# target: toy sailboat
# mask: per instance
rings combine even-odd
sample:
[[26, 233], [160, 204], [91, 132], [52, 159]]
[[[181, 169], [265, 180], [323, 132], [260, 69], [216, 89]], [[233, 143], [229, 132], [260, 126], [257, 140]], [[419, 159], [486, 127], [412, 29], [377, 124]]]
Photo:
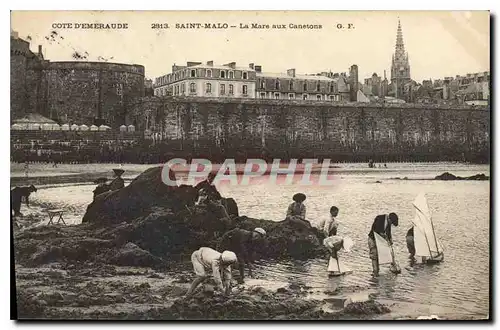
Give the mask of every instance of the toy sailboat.
[[444, 260], [444, 250], [442, 245], [437, 238], [435, 232], [432, 217], [428, 207], [427, 201], [424, 194], [420, 193], [413, 203], [416, 213], [414, 220], [412, 221], [414, 225], [414, 235], [415, 255], [421, 257], [423, 262], [430, 263], [436, 263]]

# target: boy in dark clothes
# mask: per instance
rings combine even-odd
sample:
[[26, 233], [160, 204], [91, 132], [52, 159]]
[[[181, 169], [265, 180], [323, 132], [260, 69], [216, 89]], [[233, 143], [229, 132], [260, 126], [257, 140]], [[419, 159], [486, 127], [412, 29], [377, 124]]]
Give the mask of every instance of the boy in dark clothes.
[[374, 232], [375, 232], [387, 240], [391, 246], [393, 244], [392, 239], [391, 229], [391, 225], [398, 226], [398, 217], [396, 213], [391, 213], [388, 215], [380, 215], [376, 216], [372, 225], [371, 230], [368, 235], [369, 256], [372, 261], [373, 273], [374, 276], [378, 276], [379, 270], [379, 266], [377, 246], [376, 247]]

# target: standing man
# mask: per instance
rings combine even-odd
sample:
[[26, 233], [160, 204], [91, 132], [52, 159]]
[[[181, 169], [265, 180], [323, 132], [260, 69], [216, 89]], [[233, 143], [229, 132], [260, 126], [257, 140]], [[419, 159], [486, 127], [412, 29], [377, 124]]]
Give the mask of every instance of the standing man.
[[379, 215], [375, 217], [374, 221], [372, 225], [371, 230], [368, 235], [368, 242], [370, 259], [372, 260], [373, 274], [374, 276], [378, 276], [379, 272], [379, 268], [378, 251], [376, 246], [374, 233], [378, 234], [388, 241], [389, 245], [393, 246], [392, 245], [391, 225], [398, 226], [398, 217], [396, 213], [391, 213], [389, 214]]
[[124, 187], [124, 181], [121, 177], [125, 171], [122, 169], [113, 169], [113, 170], [115, 177], [111, 183], [109, 185], [109, 189], [112, 191], [120, 189]]
[[236, 254], [230, 251], [225, 251], [221, 253], [208, 247], [202, 247], [192, 254], [191, 259], [196, 277], [186, 295], [188, 297], [193, 293], [197, 286], [201, 284], [211, 276], [206, 273], [207, 268], [212, 270], [213, 276], [219, 291], [226, 295], [230, 294], [231, 288], [231, 265], [237, 262]]
[[237, 257], [240, 275], [240, 277], [237, 282], [241, 284], [244, 283], [244, 267], [246, 263], [249, 271], [249, 276], [252, 276], [252, 268], [254, 249], [255, 245], [260, 243], [262, 239], [266, 236], [265, 230], [261, 228], [256, 228], [252, 231], [239, 228], [235, 228], [225, 233], [222, 237], [218, 245], [218, 250], [227, 250], [234, 251]]

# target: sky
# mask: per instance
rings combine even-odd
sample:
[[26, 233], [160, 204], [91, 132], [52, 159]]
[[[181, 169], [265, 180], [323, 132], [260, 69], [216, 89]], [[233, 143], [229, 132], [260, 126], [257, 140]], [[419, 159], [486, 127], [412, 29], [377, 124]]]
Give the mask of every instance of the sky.
[[[401, 22], [405, 46], [409, 56], [412, 79], [419, 81], [490, 70], [490, 20], [489, 11], [262, 11], [87, 11], [11, 11], [11, 29], [19, 33], [19, 37], [31, 39], [31, 50], [36, 51], [42, 44], [44, 57], [52, 61], [73, 61], [72, 54], [76, 51], [87, 56], [87, 61], [103, 61], [144, 65], [147, 77], [152, 79], [171, 72], [172, 64], [184, 65], [188, 61], [206, 62], [212, 60], [217, 64], [236, 62], [238, 66], [246, 66], [250, 63], [261, 65], [264, 72], [284, 72], [292, 67], [300, 74], [326, 71], [347, 72], [352, 64], [358, 64], [360, 82], [376, 73], [383, 76], [385, 69], [389, 80], [392, 55], [395, 47], [398, 18]], [[128, 29], [116, 30], [75, 29], [75, 23], [128, 23]], [[237, 27], [225, 29], [175, 29], [175, 23], [226, 23]], [[284, 24], [288, 29], [240, 29], [240, 24]], [[310, 24], [321, 25], [322, 29], [290, 29], [289, 24]], [[53, 23], [73, 23], [73, 28], [54, 28]], [[170, 25], [168, 29], [152, 29], [154, 23]]]

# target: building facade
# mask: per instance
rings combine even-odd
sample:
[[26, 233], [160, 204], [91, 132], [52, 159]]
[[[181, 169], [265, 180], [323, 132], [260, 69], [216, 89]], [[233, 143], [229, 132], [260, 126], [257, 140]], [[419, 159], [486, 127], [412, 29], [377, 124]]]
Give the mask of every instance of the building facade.
[[154, 86], [154, 95], [159, 97], [171, 95], [176, 96], [218, 97], [233, 98], [255, 98], [255, 92], [256, 73], [252, 63], [247, 67], [237, 67], [235, 62], [222, 65], [214, 65], [213, 61], [209, 61], [205, 64], [198, 62], [187, 62], [186, 66], [178, 66], [174, 64], [172, 67], [172, 73], [156, 78]]
[[313, 75], [296, 74], [296, 69], [290, 69], [285, 73], [275, 73], [257, 72], [257, 79], [256, 98], [263, 99], [281, 99], [302, 100], [325, 101], [350, 101], [349, 87], [346, 77], [338, 75], [333, 78], [323, 74]]
[[237, 67], [234, 62], [220, 66], [214, 65], [212, 60], [204, 64], [197, 62], [188, 62], [186, 66], [172, 66], [172, 73], [156, 78], [154, 86], [154, 95], [159, 97], [170, 96], [183, 96], [237, 98], [284, 99], [316, 101], [334, 101], [343, 102], [356, 101], [350, 85], [357, 86], [357, 66], [353, 65], [350, 69], [350, 74], [326, 72], [315, 74], [297, 74], [295, 69], [290, 69], [285, 73], [270, 73], [262, 71], [262, 66], [251, 63], [248, 67]]

